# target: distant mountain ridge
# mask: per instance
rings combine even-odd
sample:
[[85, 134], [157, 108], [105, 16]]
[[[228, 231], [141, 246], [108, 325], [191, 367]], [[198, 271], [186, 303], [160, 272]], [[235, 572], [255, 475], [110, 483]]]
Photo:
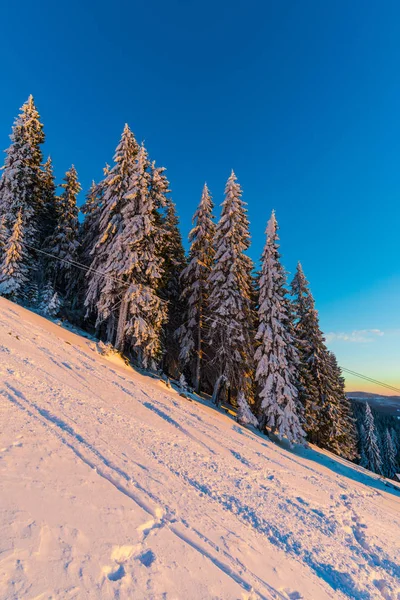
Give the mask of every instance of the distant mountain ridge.
[[356, 391], [352, 392], [346, 392], [346, 394], [348, 398], [357, 399], [380, 398], [378, 399], [400, 400], [400, 396], [392, 395], [385, 395], [373, 393], [364, 392], [360, 391]]
[[359, 391], [345, 393], [347, 397], [358, 402], [368, 402], [372, 408], [388, 415], [394, 416], [400, 419], [400, 396], [389, 396]]

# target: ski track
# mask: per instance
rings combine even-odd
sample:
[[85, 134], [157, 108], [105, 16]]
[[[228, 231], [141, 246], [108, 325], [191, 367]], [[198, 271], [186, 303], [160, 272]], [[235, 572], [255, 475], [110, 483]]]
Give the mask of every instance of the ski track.
[[[259, 568], [246, 565], [246, 552], [265, 552], [267, 556], [287, 557], [313, 580], [322, 597], [400, 600], [400, 571], [398, 551], [400, 544], [399, 493], [386, 491], [383, 485], [370, 477], [313, 450], [290, 451], [238, 425], [222, 412], [211, 409], [205, 401], [190, 403], [159, 382], [114, 365], [96, 354], [95, 343], [87, 339], [75, 345], [73, 337], [64, 340], [62, 329], [58, 338], [36, 315], [33, 324], [20, 319], [22, 309], [5, 308], [1, 300], [0, 353], [1, 396], [39, 426], [45, 437], [53, 437], [76, 458], [145, 512], [150, 517], [138, 530], [142, 540], [112, 555], [103, 575], [116, 585], [127, 579], [128, 562], [133, 556], [148, 570], [156, 565], [156, 554], [144, 544], [164, 529], [208, 561], [242, 590], [242, 598], [295, 600], [306, 596], [288, 586], [276, 588], [261, 575]], [[19, 441], [0, 450], [3, 456], [13, 450]], [[384, 533], [373, 526], [376, 520], [385, 524]], [[250, 528], [251, 534], [248, 540], [243, 537]], [[223, 540], [224, 548], [214, 540]], [[239, 539], [239, 547], [231, 540]]]

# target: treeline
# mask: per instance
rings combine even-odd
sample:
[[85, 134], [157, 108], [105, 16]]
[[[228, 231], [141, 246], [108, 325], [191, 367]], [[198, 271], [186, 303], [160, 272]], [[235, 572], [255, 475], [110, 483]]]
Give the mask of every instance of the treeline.
[[183, 375], [197, 391], [209, 393], [217, 405], [224, 398], [238, 407], [238, 420], [271, 431], [293, 443], [303, 443], [307, 440], [351, 460], [358, 457], [358, 433], [350, 402], [346, 398], [343, 378], [335, 357], [326, 347], [309, 285], [299, 264], [289, 291], [279, 252], [278, 224], [273, 211], [268, 223], [260, 273], [255, 274], [254, 265], [246, 253], [250, 246], [249, 223], [241, 189], [234, 172], [228, 177], [219, 221], [215, 224], [211, 194], [205, 185], [193, 219], [189, 255], [185, 256], [176, 212], [165, 171], [150, 159], [144, 145], [139, 145], [129, 127], [125, 126], [111, 166], [106, 165], [103, 180], [92, 185], [81, 208], [84, 218], [82, 225], [78, 219], [77, 195], [81, 189], [74, 166], [67, 171], [59, 193], [55, 183], [50, 158], [44, 163], [41, 148], [44, 140], [43, 127], [31, 96], [15, 121], [0, 183], [0, 293], [13, 300], [28, 303], [53, 316], [60, 314], [80, 325], [95, 331], [98, 337], [126, 354], [139, 366], [164, 372], [175, 379]]
[[359, 445], [360, 464], [364, 467], [378, 474], [392, 479], [399, 471], [400, 447], [400, 424], [397, 418], [392, 416], [386, 415], [377, 410], [371, 409], [368, 403], [364, 403], [356, 400], [352, 400], [353, 409], [357, 424], [358, 431]]

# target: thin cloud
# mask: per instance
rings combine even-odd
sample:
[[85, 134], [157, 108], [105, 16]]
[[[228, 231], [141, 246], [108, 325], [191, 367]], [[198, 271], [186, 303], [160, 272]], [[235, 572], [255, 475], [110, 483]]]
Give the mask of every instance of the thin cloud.
[[341, 341], [353, 343], [369, 343], [374, 341], [378, 337], [382, 337], [384, 334], [384, 332], [378, 329], [365, 329], [361, 330], [354, 330], [351, 332], [331, 332], [325, 335], [327, 343], [335, 341]]

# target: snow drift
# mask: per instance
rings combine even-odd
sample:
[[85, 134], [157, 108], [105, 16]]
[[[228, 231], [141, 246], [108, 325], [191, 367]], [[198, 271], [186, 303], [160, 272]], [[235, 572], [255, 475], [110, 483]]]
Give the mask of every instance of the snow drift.
[[10, 302], [0, 298], [0, 600], [88, 598], [218, 600], [369, 598], [400, 599], [400, 491], [386, 486], [384, 481], [329, 454], [315, 449], [289, 449], [237, 424], [230, 416], [216, 410], [205, 401], [189, 401], [159, 381], [135, 372], [117, 357], [103, 357], [94, 341], [77, 335]]

